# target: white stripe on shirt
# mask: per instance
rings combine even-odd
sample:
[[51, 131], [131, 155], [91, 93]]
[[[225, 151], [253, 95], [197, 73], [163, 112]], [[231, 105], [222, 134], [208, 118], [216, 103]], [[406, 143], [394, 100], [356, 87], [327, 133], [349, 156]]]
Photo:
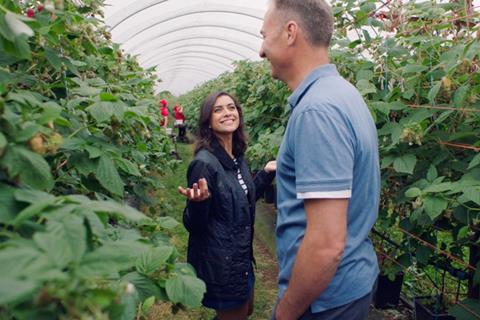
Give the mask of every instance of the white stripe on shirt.
[[297, 199], [338, 199], [351, 198], [351, 190], [343, 190], [341, 191], [336, 191], [314, 192], [303, 192], [297, 193]]

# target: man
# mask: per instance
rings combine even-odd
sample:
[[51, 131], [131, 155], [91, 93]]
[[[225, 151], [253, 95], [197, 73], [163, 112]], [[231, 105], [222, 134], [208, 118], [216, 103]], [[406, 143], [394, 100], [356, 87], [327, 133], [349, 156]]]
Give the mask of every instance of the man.
[[285, 82], [293, 92], [288, 101], [291, 108], [291, 113], [277, 159], [278, 211], [276, 234], [279, 269], [279, 295], [273, 318], [279, 320], [290, 319], [339, 319], [354, 320], [367, 318], [374, 284], [378, 274], [377, 259], [368, 235], [377, 217], [380, 185], [380, 177], [376, 128], [366, 105], [358, 91], [337, 73], [336, 66], [329, 64], [328, 50], [333, 30], [333, 19], [330, 7], [322, 0], [271, 0], [261, 31], [263, 38], [260, 56], [270, 61], [272, 77]]

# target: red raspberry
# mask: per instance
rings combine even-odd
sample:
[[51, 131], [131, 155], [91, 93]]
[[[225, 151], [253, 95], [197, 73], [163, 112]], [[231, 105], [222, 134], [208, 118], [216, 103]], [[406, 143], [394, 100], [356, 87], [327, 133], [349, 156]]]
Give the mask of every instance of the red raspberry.
[[39, 4], [37, 7], [37, 11], [40, 12], [42, 12], [44, 8], [42, 4]]
[[26, 10], [26, 16], [30, 18], [33, 18], [35, 14], [35, 11], [33, 9], [29, 8]]

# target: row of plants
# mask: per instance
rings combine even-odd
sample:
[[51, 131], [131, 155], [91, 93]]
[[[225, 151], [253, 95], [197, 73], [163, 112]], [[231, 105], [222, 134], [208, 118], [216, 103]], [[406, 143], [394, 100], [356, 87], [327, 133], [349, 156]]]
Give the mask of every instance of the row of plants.
[[[119, 46], [111, 42], [109, 34], [101, 21], [103, 0], [66, 1], [30, 1], [0, 0], [0, 319], [139, 319], [146, 316], [154, 301], [169, 301], [176, 307], [198, 307], [206, 288], [190, 266], [179, 261], [177, 251], [170, 241], [170, 231], [178, 223], [158, 211], [150, 192], [162, 187], [157, 174], [171, 170], [176, 162], [170, 155], [172, 148], [170, 140], [159, 127], [157, 104], [153, 91], [156, 79], [150, 70], [143, 70], [134, 58], [123, 53]], [[152, 211], [144, 213], [126, 204], [139, 201]]]
[[[416, 2], [390, 1], [383, 3], [371, 0], [331, 1], [336, 23], [331, 59], [342, 75], [356, 86], [366, 100], [377, 125], [382, 175], [382, 185], [380, 214], [376, 229], [380, 235], [389, 235], [398, 246], [376, 246], [391, 259], [385, 259], [379, 254], [382, 271], [393, 279], [397, 272], [404, 270], [411, 289], [404, 293], [412, 295], [420, 294], [435, 295], [435, 305], [438, 311], [457, 302], [458, 294], [444, 295], [446, 288], [457, 291], [456, 281], [447, 286], [438, 285], [434, 281], [427, 285], [420, 284], [414, 275], [425, 274], [432, 279], [448, 270], [455, 277], [460, 277], [460, 297], [467, 294], [469, 298], [449, 310], [459, 319], [471, 319], [472, 315], [460, 305], [479, 310], [480, 261], [478, 249], [480, 230], [480, 96], [480, 14], [470, 1], [439, 2], [435, 1]], [[266, 62], [237, 62], [235, 71], [208, 82], [180, 98], [191, 119], [197, 115], [201, 99], [214, 90], [226, 90], [236, 95], [243, 105], [247, 128], [250, 132], [250, 145], [248, 155], [253, 167], [258, 168], [276, 155], [288, 116], [288, 110], [285, 106], [289, 93], [286, 87], [277, 81], [271, 80]]]

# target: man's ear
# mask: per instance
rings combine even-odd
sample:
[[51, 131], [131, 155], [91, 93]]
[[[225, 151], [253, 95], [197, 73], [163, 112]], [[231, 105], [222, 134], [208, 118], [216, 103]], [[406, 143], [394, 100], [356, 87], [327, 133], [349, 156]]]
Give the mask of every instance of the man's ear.
[[292, 20], [287, 22], [286, 26], [287, 40], [287, 44], [290, 46], [294, 44], [295, 44], [299, 35], [299, 28], [298, 23]]

